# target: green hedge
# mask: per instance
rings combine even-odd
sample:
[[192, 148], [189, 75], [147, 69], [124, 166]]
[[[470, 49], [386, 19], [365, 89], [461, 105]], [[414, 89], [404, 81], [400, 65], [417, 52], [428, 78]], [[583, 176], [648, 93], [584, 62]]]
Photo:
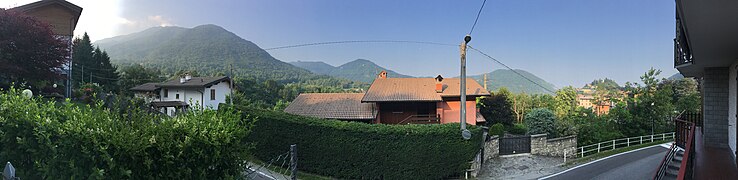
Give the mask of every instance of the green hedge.
[[4, 91], [0, 90], [0, 163], [10, 162], [17, 168], [17, 176], [23, 179], [221, 179], [238, 178], [244, 169], [244, 162], [251, 147], [249, 143], [243, 141], [249, 132], [253, 121], [242, 120], [238, 112], [230, 110], [218, 111], [195, 111], [173, 118], [152, 116], [136, 109], [128, 110], [124, 115], [101, 107], [100, 103], [93, 107], [68, 102], [64, 103], [46, 102], [38, 98], [28, 99], [19, 95], [18, 90], [11, 89]]
[[288, 151], [291, 144], [297, 144], [298, 160], [298, 169], [311, 173], [345, 179], [439, 179], [459, 174], [470, 167], [470, 163], [480, 148], [481, 140], [481, 128], [474, 126], [467, 127], [473, 132], [473, 138], [469, 140], [462, 139], [458, 124], [426, 125], [385, 125], [338, 121], [292, 115], [280, 112], [241, 108], [246, 117], [253, 117], [257, 119], [253, 132], [249, 137], [249, 141], [256, 143], [254, 153], [259, 159], [268, 160]]

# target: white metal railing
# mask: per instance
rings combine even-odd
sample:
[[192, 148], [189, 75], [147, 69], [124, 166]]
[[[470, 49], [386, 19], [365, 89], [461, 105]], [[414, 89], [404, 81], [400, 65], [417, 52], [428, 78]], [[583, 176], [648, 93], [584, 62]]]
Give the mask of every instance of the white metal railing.
[[636, 145], [669, 139], [674, 140], [675, 134], [674, 132], [667, 132], [669, 133], [656, 134], [625, 138], [618, 139], [607, 141], [580, 147], [577, 147], [576, 157], [582, 157], [598, 153], [605, 150], [613, 150], [618, 148], [627, 147], [632, 145]]

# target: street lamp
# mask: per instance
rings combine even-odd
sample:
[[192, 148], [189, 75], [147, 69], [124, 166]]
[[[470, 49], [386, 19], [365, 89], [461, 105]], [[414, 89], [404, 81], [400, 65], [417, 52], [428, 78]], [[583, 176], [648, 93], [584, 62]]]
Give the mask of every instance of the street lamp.
[[[651, 118], [652, 120], [651, 135], [655, 134], [654, 133], [654, 131], [655, 121], [653, 115]], [[653, 102], [651, 104], [651, 108], [650, 108], [652, 115], [653, 113], [653, 107], [655, 103]]]

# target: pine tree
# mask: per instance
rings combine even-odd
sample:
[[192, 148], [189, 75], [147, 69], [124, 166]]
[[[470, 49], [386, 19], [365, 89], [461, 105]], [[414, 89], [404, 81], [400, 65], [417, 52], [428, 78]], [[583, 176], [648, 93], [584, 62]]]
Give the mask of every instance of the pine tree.
[[87, 33], [85, 33], [82, 38], [77, 38], [73, 41], [74, 45], [72, 59], [73, 57], [73, 71], [72, 75], [73, 83], [73, 87], [79, 87], [78, 85], [89, 81], [89, 77], [90, 69], [93, 59], [92, 55], [94, 50], [91, 43], [90, 39]]
[[73, 82], [77, 85], [87, 83], [97, 83], [107, 91], [118, 91], [118, 84], [119, 76], [117, 72], [117, 68], [110, 63], [110, 58], [106, 52], [101, 50], [99, 47], [93, 47], [89, 37], [86, 32], [82, 38], [78, 38], [74, 40], [73, 62], [74, 66], [73, 73]]

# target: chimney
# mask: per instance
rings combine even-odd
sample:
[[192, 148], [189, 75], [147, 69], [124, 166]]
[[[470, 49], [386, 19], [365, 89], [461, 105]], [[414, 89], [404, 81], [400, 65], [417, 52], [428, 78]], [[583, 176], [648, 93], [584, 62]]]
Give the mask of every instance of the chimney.
[[379, 79], [387, 79], [387, 72], [383, 70], [383, 71], [380, 72], [378, 76]]
[[435, 78], [436, 80], [435, 89], [437, 93], [442, 93], [443, 91], [443, 86], [442, 82], [443, 78], [441, 75], [439, 75]]
[[191, 80], [192, 76], [188, 73], [186, 73], [185, 76], [185, 80], [187, 81]]
[[185, 77], [180, 77], [180, 83], [182, 84], [186, 82], [187, 81]]

